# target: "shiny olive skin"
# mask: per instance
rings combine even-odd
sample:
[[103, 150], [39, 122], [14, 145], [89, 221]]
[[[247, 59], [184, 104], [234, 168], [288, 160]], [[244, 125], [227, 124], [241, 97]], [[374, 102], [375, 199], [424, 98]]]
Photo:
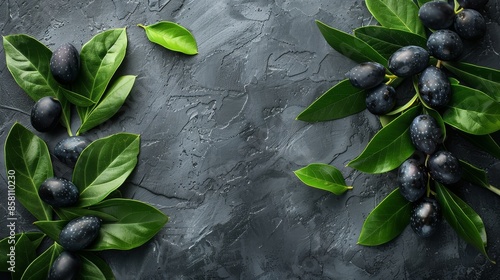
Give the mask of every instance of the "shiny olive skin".
[[452, 95], [451, 85], [449, 80], [447, 76], [441, 69], [434, 66], [430, 65], [421, 73], [418, 82], [418, 87], [420, 96], [425, 103], [429, 106], [433, 108], [441, 108], [445, 106], [450, 102]]
[[385, 78], [385, 67], [379, 63], [373, 62], [365, 62], [357, 65], [350, 70], [346, 75], [353, 86], [358, 88], [367, 89], [372, 88], [377, 86], [383, 82]]
[[484, 18], [478, 11], [471, 9], [464, 9], [459, 12], [456, 16], [454, 23], [454, 28], [456, 32], [462, 39], [469, 40], [476, 40], [482, 38], [486, 33], [486, 23]]
[[456, 60], [461, 56], [463, 49], [463, 42], [459, 35], [455, 32], [447, 29], [441, 29], [443, 30], [438, 30], [431, 34], [428, 38], [427, 45], [429, 53], [436, 58], [440, 60], [447, 61], [452, 61]]
[[67, 251], [63, 251], [53, 262], [51, 267], [49, 273], [47, 280], [75, 280], [81, 267], [81, 260], [79, 256], [72, 252]]
[[74, 46], [70, 42], [62, 45], [54, 51], [50, 60], [50, 70], [54, 79], [60, 83], [64, 84], [68, 84], [73, 82], [77, 79], [80, 69], [80, 57], [78, 52]]
[[100, 229], [101, 225], [101, 221], [98, 217], [92, 216], [85, 216], [78, 218], [74, 219], [67, 223], [65, 227], [61, 231], [59, 235], [59, 244], [67, 250], [70, 251], [76, 251], [84, 249], [88, 247], [98, 236]]
[[40, 186], [38, 190], [38, 193], [41, 199], [48, 204], [54, 207], [67, 207], [75, 205], [78, 201], [79, 197], [79, 191], [77, 187], [70, 181], [64, 178], [52, 177], [45, 180]]
[[455, 14], [453, 7], [444, 1], [430, 1], [432, 2], [427, 2], [420, 7], [418, 15], [423, 25], [431, 29], [437, 30], [438, 29], [444, 29], [448, 28], [453, 25]]
[[378, 115], [383, 115], [390, 112], [394, 107], [396, 103], [396, 93], [394, 88], [385, 84], [380, 84], [380, 85], [368, 91], [366, 97], [365, 101], [367, 109], [373, 114]]
[[438, 229], [442, 219], [441, 215], [441, 207], [436, 199], [432, 197], [425, 197], [419, 201], [414, 204], [412, 209], [410, 221], [410, 225], [414, 232], [419, 236], [425, 238], [432, 236]]
[[451, 152], [441, 150], [436, 152], [429, 157], [427, 165], [431, 176], [434, 180], [439, 182], [443, 184], [452, 184], [457, 183], [461, 179], [463, 171], [461, 167], [460, 162]]
[[436, 120], [432, 116], [425, 114], [415, 117], [410, 126], [410, 137], [412, 142], [414, 146], [417, 150], [429, 155], [434, 153], [443, 139], [442, 132]]
[[63, 139], [57, 143], [54, 149], [54, 153], [57, 158], [66, 165], [70, 167], [74, 167], [77, 161], [80, 154], [91, 142], [90, 140], [84, 137], [80, 136], [72, 136]]
[[406, 46], [399, 49], [392, 54], [389, 58], [388, 63], [388, 67], [391, 73], [399, 77], [409, 77], [413, 75], [417, 74], [424, 70], [429, 64], [429, 55], [428, 51], [421, 47], [417, 46]]
[[62, 106], [60, 102], [53, 97], [47, 96], [38, 100], [34, 105], [31, 110], [30, 120], [32, 125], [37, 131], [42, 132], [47, 132], [52, 130], [56, 128], [60, 120], [62, 113]]

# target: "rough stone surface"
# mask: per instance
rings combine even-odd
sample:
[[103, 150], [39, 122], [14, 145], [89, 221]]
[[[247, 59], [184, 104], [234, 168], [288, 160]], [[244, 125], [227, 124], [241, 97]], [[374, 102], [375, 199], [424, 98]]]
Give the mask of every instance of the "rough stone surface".
[[[379, 247], [363, 247], [355, 244], [364, 220], [369, 213], [395, 186], [397, 180], [395, 172], [382, 175], [366, 175], [343, 166], [359, 154], [380, 127], [377, 118], [366, 111], [338, 121], [313, 124], [296, 121], [295, 117], [323, 92], [340, 80], [356, 64], [328, 47], [313, 21], [318, 19], [347, 32], [364, 25], [375, 24], [363, 1], [295, 0], [189, 0], [103, 0], [85, 1], [63, 0], [20, 1], [0, 0], [0, 30], [2, 35], [26, 33], [40, 40], [52, 49], [66, 42], [72, 42], [78, 49], [94, 35], [103, 30], [126, 26], [129, 42], [127, 55], [119, 73], [139, 75], [133, 91], [123, 108], [113, 119], [85, 134], [92, 140], [121, 131], [142, 134], [142, 140], [138, 166], [122, 189], [124, 196], [149, 202], [170, 216], [171, 220], [152, 241], [131, 252], [107, 252], [103, 254], [118, 279], [491, 279], [500, 274], [500, 267], [491, 264], [471, 246], [462, 241], [447, 224], [429, 240], [418, 239], [409, 227], [394, 241]], [[0, 45], [0, 141], [2, 145], [12, 124], [17, 121], [30, 128], [29, 111], [33, 103], [16, 84], [5, 66], [5, 53]], [[191, 57], [171, 52], [149, 42], [139, 24], [151, 24], [160, 20], [176, 21], [191, 30], [199, 43], [199, 54]], [[500, 261], [500, 227], [498, 221], [500, 198], [479, 187], [463, 184], [456, 191], [483, 217], [489, 237], [488, 251], [493, 259]], [[329, 163], [339, 167], [354, 190], [338, 197], [303, 185], [291, 172], [311, 162]], [[484, 11], [488, 29], [485, 39], [463, 51], [465, 60], [500, 69], [500, 4], [490, 0]], [[500, 182], [500, 162], [455, 137], [451, 131], [448, 145], [464, 158], [471, 160], [489, 171], [492, 182]], [[18, 231], [32, 229], [30, 216], [19, 207]], [[54, 134], [37, 134], [47, 141], [50, 149], [65, 136], [62, 128]], [[3, 149], [0, 150], [1, 193], [7, 193]], [[69, 168], [56, 163], [56, 176], [70, 177]], [[0, 225], [6, 224], [6, 206], [2, 200]], [[1, 226], [1, 236], [7, 235], [6, 228]]]

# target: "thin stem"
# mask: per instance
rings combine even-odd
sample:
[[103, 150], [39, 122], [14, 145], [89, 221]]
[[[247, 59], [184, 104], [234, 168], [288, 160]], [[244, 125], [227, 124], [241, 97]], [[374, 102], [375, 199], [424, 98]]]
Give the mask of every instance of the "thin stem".
[[386, 74], [385, 77], [389, 79], [389, 80], [384, 84], [389, 85], [395, 80], [399, 77], [395, 75], [390, 75]]
[[438, 60], [436, 64], [437, 69], [438, 68], [441, 68], [442, 64], [442, 61], [440, 60]]
[[455, 14], [457, 14], [463, 10], [463, 7], [461, 7], [457, 0], [454, 0], [454, 10]]
[[500, 196], [500, 189], [497, 188], [491, 185], [484, 186], [487, 188], [487, 189], [491, 191]]
[[[427, 187], [426, 196], [429, 197], [430, 197], [431, 194], [435, 196], [436, 194], [436, 193], [432, 191], [430, 186], [431, 184], [431, 177], [428, 173], [427, 178]], [[424, 164], [425, 168], [427, 168], [429, 157], [430, 159], [430, 155], [427, 155]]]
[[73, 134], [70, 127], [67, 127], [67, 132], [70, 137], [74, 135]]

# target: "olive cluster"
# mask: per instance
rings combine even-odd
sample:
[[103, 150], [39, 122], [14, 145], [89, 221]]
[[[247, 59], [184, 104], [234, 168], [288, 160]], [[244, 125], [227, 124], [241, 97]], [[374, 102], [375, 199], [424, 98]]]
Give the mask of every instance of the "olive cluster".
[[[48, 279], [72, 279], [78, 272], [81, 266], [81, 259], [73, 252], [82, 250], [91, 245], [98, 237], [101, 226], [101, 219], [95, 216], [83, 216], [69, 221], [60, 232], [58, 242], [65, 250], [55, 259], [50, 270]], [[72, 182], [64, 178], [58, 177], [52, 177], [45, 180], [39, 187], [38, 192], [40, 199], [55, 208], [68, 207], [77, 205], [79, 201], [79, 190]]]
[[412, 122], [410, 126], [410, 138], [417, 152], [413, 156], [402, 163], [398, 170], [398, 183], [400, 192], [403, 197], [410, 202], [414, 202], [412, 212], [411, 221], [410, 225], [416, 234], [422, 237], [427, 237], [432, 235], [437, 229], [441, 219], [441, 211], [439, 203], [435, 198], [430, 196], [430, 190], [434, 181], [447, 185], [457, 183], [462, 178], [462, 170], [459, 160], [450, 152], [439, 148], [443, 139], [441, 129], [436, 120], [430, 115], [424, 114], [416, 117]]
[[[81, 267], [81, 259], [73, 252], [85, 249], [98, 237], [102, 221], [96, 216], [84, 216], [69, 221], [60, 232], [58, 242], [65, 250], [54, 260], [47, 279], [73, 279]], [[55, 208], [76, 206], [79, 201], [79, 189], [70, 181], [61, 177], [52, 177], [47, 179], [39, 186], [38, 193], [41, 200]], [[61, 84], [68, 85], [74, 82], [78, 77], [80, 65], [79, 54], [75, 47], [70, 44], [64, 44], [53, 52], [50, 62], [50, 71], [54, 79]], [[31, 124], [38, 132], [50, 132], [56, 128], [61, 119], [63, 109], [59, 100], [53, 96], [47, 96], [38, 100], [31, 109]], [[54, 154], [58, 159], [69, 167], [73, 168], [81, 152], [92, 142], [83, 136], [71, 136], [62, 140], [54, 147]]]
[[[366, 109], [376, 115], [384, 115], [391, 112], [394, 108], [396, 103], [396, 90], [390, 85], [395, 77], [401, 78], [416, 77], [418, 90], [419, 100], [427, 107], [439, 110], [443, 108], [452, 100], [452, 88], [448, 77], [441, 67], [442, 61], [453, 61], [459, 59], [463, 51], [464, 45], [462, 40], [476, 40], [484, 36], [486, 32], [486, 26], [484, 18], [479, 11], [483, 8], [488, 0], [458, 0], [459, 7], [455, 8], [446, 1], [434, 1], [425, 3], [420, 7], [418, 16], [422, 23], [430, 31], [425, 48], [412, 45], [403, 47], [395, 51], [388, 59], [387, 69], [381, 64], [374, 62], [367, 62], [361, 63], [352, 68], [346, 75], [352, 85], [358, 88], [366, 90]], [[410, 128], [410, 136], [417, 155], [403, 162], [398, 171], [398, 182], [400, 191], [403, 197], [409, 201], [414, 202], [411, 219], [411, 227], [419, 236], [428, 237], [435, 232], [441, 219], [441, 209], [437, 200], [432, 195], [431, 187], [435, 181], [445, 185], [457, 183], [461, 179], [462, 171], [459, 160], [450, 152], [442, 149], [443, 135], [441, 128], [435, 118], [428, 114], [423, 114], [416, 117], [412, 122]], [[436, 66], [430, 64], [431, 56], [437, 60]]]
[[[85, 249], [93, 243], [98, 237], [101, 226], [101, 219], [95, 216], [83, 216], [69, 221], [64, 227], [59, 234], [59, 238], [58, 242], [65, 250], [54, 261], [50, 270], [48, 279], [72, 279], [77, 273], [81, 265], [81, 259], [73, 252]], [[79, 190], [72, 182], [64, 178], [54, 177], [45, 180], [39, 188], [38, 193], [40, 198], [45, 202], [53, 207], [57, 208], [75, 206], [79, 200]]]
[[[53, 52], [50, 62], [50, 71], [54, 79], [61, 84], [68, 85], [72, 84], [77, 78], [79, 73], [80, 65], [79, 53], [73, 45], [67, 43], [62, 45]], [[34, 105], [31, 110], [31, 124], [38, 132], [49, 132], [54, 130], [57, 126], [61, 119], [63, 109], [61, 104], [57, 98], [53, 96], [46, 96], [39, 99]], [[90, 140], [82, 136], [71, 136], [62, 140], [54, 147], [54, 155], [63, 163], [72, 168], [74, 167], [78, 158], [83, 149], [90, 144]]]
[[[398, 181], [401, 194], [409, 201], [414, 202], [410, 224], [414, 232], [421, 237], [429, 237], [436, 231], [441, 219], [441, 208], [437, 200], [429, 195], [430, 187], [434, 181], [444, 184], [453, 184], [459, 181], [463, 175], [459, 160], [451, 152], [439, 149], [439, 145], [442, 140], [442, 133], [436, 120], [431, 115], [420, 115], [413, 120], [410, 129], [410, 136], [416, 150], [427, 155], [419, 160], [412, 158], [405, 161], [398, 170]], [[421, 6], [419, 13], [419, 17], [424, 26], [432, 30], [432, 34], [428, 37], [427, 46], [429, 54], [438, 60], [438, 67], [442, 61], [452, 61], [458, 59], [463, 52], [463, 40], [476, 40], [484, 36], [486, 32], [486, 26], [484, 18], [478, 10], [483, 8], [488, 0], [457, 0], [461, 7], [457, 11], [445, 1], [438, 1], [428, 2]], [[440, 68], [430, 65], [421, 72], [418, 83], [419, 94], [421, 99], [427, 106], [438, 109], [448, 104], [452, 95], [451, 86], [447, 76]], [[428, 195], [424, 196], [428, 189]]]
[[[442, 61], [451, 61], [456, 60], [461, 56], [464, 46], [462, 39], [469, 40], [476, 40], [484, 36], [486, 31], [486, 24], [484, 18], [478, 10], [486, 4], [487, 0], [472, 1], [462, 0], [457, 2], [462, 6], [455, 12], [453, 7], [445, 1], [439, 1], [427, 2], [419, 8], [419, 17], [424, 26], [433, 31], [429, 36], [426, 44], [427, 49], [417, 46], [404, 46], [393, 53], [388, 60], [388, 71], [397, 77], [404, 78], [419, 75], [418, 86], [420, 99], [429, 107], [438, 109], [447, 105], [452, 98], [451, 86], [447, 76], [440, 67]], [[366, 98], [366, 108], [375, 115], [383, 115], [392, 111], [396, 103], [396, 91], [389, 83], [383, 83], [390, 76], [382, 64], [375, 62], [364, 62], [353, 67], [346, 75], [353, 86], [367, 91]], [[431, 56], [439, 60], [436, 66], [428, 64]]]

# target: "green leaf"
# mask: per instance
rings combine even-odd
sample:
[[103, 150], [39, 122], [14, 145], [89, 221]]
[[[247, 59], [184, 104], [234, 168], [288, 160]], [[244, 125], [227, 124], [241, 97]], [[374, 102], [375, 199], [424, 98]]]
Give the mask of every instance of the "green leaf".
[[483, 187], [487, 189], [500, 196], [500, 190], [490, 184], [488, 178], [487, 173], [483, 170], [478, 168], [467, 162], [461, 160], [460, 163], [463, 171], [463, 175], [462, 178], [467, 181], [475, 185]]
[[411, 202], [407, 201], [400, 193], [399, 188], [396, 188], [369, 214], [364, 223], [357, 243], [366, 246], [377, 246], [389, 242], [400, 234], [410, 222], [411, 210]]
[[80, 155], [74, 169], [72, 181], [80, 189], [79, 207], [88, 206], [100, 202], [121, 185], [134, 169], [136, 165], [140, 147], [140, 136], [136, 134], [124, 133], [119, 133], [95, 141], [85, 148]]
[[445, 187], [439, 183], [436, 183], [437, 197], [439, 202], [442, 207], [444, 217], [450, 225], [457, 233], [458, 235], [468, 243], [472, 245], [483, 254], [492, 262], [493, 262], [488, 256], [485, 248], [486, 244], [486, 234], [484, 225], [481, 218], [475, 211], [456, 195], [451, 192]]
[[385, 58], [371, 47], [371, 46], [360, 39], [354, 36], [329, 26], [325, 24], [320, 21], [316, 21], [317, 25], [319, 28], [322, 34], [330, 46], [340, 53], [349, 58], [359, 63], [364, 62], [370, 61], [374, 61], [379, 63], [387, 67], [387, 59]]
[[[45, 234], [38, 232], [26, 232], [15, 234], [12, 238], [9, 236], [1, 240], [0, 241], [0, 252], [3, 252], [0, 255], [0, 271], [5, 272], [9, 272], [8, 268], [15, 264], [16, 270], [23, 272], [27, 266], [21, 269], [17, 269], [19, 268], [17, 261], [14, 261], [11, 265], [9, 262], [11, 257], [7, 255], [12, 253], [12, 251], [16, 253], [16, 260], [21, 256], [17, 254], [18, 250], [23, 250], [22, 248], [17, 246], [24, 241], [25, 245], [22, 245], [22, 247], [26, 247], [26, 252], [22, 253], [28, 253], [30, 256], [32, 251], [36, 253], [35, 249], [36, 250], [45, 236]], [[29, 243], [25, 241], [26, 237], [29, 241]], [[21, 235], [23, 237], [21, 240]]]
[[101, 228], [101, 231], [96, 242], [88, 249], [97, 251], [113, 249], [122, 250], [127, 250], [135, 248], [149, 241], [168, 221], [168, 217], [156, 208], [148, 204], [136, 200], [126, 199], [109, 199], [91, 207], [90, 209], [102, 212], [114, 216], [118, 221], [110, 223], [104, 223]]
[[[114, 249], [119, 250], [129, 250], [140, 246], [150, 240], [165, 224], [168, 220], [167, 216], [157, 209], [145, 203], [136, 200], [126, 199], [109, 199], [88, 208], [91, 210], [101, 212], [114, 217], [115, 221], [111, 222], [103, 221], [97, 240], [86, 250], [94, 251], [98, 251]], [[67, 221], [41, 221], [33, 223], [50, 237], [57, 241], [61, 230], [66, 225]]]
[[[80, 252], [80, 256], [84, 257], [87, 261], [91, 262], [96, 268], [98, 268], [104, 277], [103, 279], [110, 280], [114, 280], [115, 278], [113, 272], [107, 263], [102, 259], [93, 253], [91, 252], [82, 252], [84, 251]], [[86, 274], [81, 273], [84, 275]]]
[[59, 238], [59, 235], [61, 231], [68, 222], [69, 221], [63, 220], [54, 220], [52, 221], [35, 221], [33, 224], [39, 228], [42, 232], [48, 236], [48, 237], [56, 242], [58, 242]]
[[52, 220], [52, 211], [49, 205], [42, 201], [38, 195], [38, 187], [48, 178], [53, 177], [53, 170], [50, 155], [46, 143], [41, 139], [19, 123], [15, 123], [12, 127], [7, 137], [4, 148], [6, 169], [8, 176], [14, 172], [12, 178], [8, 177], [8, 180], [15, 181], [15, 195], [17, 200], [31, 213], [39, 220]]
[[53, 262], [59, 255], [63, 250], [61, 246], [55, 243], [44, 252], [31, 263], [26, 270], [22, 276], [22, 280], [35, 280], [46, 279], [48, 275], [51, 266]]
[[167, 21], [162, 21], [155, 24], [149, 25], [147, 26], [140, 24], [138, 26], [144, 29], [149, 40], [152, 42], [160, 45], [167, 49], [174, 51], [183, 53], [189, 55], [194, 55], [198, 53], [197, 43], [194, 37], [190, 31], [184, 27], [176, 23]]
[[312, 164], [298, 170], [294, 171], [295, 175], [305, 184], [309, 186], [327, 191], [337, 195], [340, 195], [353, 187], [351, 186], [347, 186], [343, 177], [340, 171], [336, 168], [330, 165], [318, 163]]
[[123, 105], [133, 86], [136, 78], [136, 76], [122, 76], [115, 81], [108, 90], [106, 94], [98, 104], [86, 114], [78, 131], [77, 134], [78, 135], [87, 131], [106, 121], [116, 114], [121, 107]]
[[63, 90], [63, 93], [67, 100], [71, 103], [77, 106], [82, 107], [87, 107], [95, 105], [96, 102], [84, 96], [72, 91], [68, 90]]
[[376, 26], [370, 25], [354, 29], [354, 35], [364, 41], [385, 58], [387, 59], [396, 51], [402, 47], [410, 45], [414, 45], [426, 48], [427, 39], [416, 34], [402, 30], [390, 28], [382, 26]]
[[459, 85], [460, 83], [460, 81], [454, 78], [450, 77], [448, 78], [449, 80], [451, 85]]
[[426, 36], [425, 30], [418, 16], [419, 7], [411, 0], [366, 0], [366, 4], [369, 11], [380, 24], [385, 27], [403, 30], [413, 33], [425, 38]]
[[408, 110], [391, 122], [382, 128], [370, 141], [365, 149], [359, 156], [347, 164], [349, 166], [363, 172], [370, 173], [383, 173], [394, 169], [400, 166], [405, 160], [411, 156], [415, 149], [411, 141], [409, 133], [409, 128], [411, 123], [421, 110], [419, 105]]
[[70, 133], [70, 123], [71, 107], [64, 94], [67, 91], [59, 85], [50, 72], [50, 61], [52, 54], [51, 50], [34, 38], [23, 34], [3, 36], [3, 45], [6, 56], [6, 64], [15, 81], [34, 101], [38, 101], [42, 97], [48, 96], [57, 97], [63, 108], [61, 121]]
[[55, 211], [58, 216], [61, 220], [70, 220], [83, 216], [94, 216], [99, 217], [102, 221], [109, 222], [115, 222], [117, 221], [115, 217], [105, 213], [93, 210], [87, 208], [73, 207], [66, 207], [64, 208], [59, 208], [55, 209]]
[[478, 90], [482, 91], [494, 99], [498, 102], [500, 102], [500, 71], [495, 69], [490, 68], [462, 62], [443, 62], [444, 67], [454, 74], [462, 81]]
[[407, 103], [397, 108], [396, 108], [392, 111], [386, 114], [387, 115], [391, 116], [394, 115], [401, 113], [405, 111], [414, 105], [416, 101], [418, 98], [418, 94], [415, 94]]
[[80, 254], [81, 262], [81, 268], [80, 270], [78, 279], [85, 280], [104, 280], [108, 279], [96, 264], [95, 264], [85, 256], [81, 255]]
[[490, 134], [482, 135], [473, 135], [466, 133], [462, 133], [461, 136], [465, 138], [465, 139], [478, 147], [483, 150], [487, 152], [498, 159], [500, 159], [500, 145], [494, 140]]
[[475, 135], [483, 135], [492, 133], [498, 131], [500, 128], [500, 104], [484, 93], [475, 89], [459, 85], [452, 85], [453, 94], [447, 110], [443, 113], [443, 120], [448, 124], [464, 132]]
[[[36, 258], [36, 248], [33, 243], [27, 235], [23, 233], [17, 235], [13, 235], [13, 239], [8, 239], [4, 242], [2, 239], [2, 249], [5, 247], [6, 250], [2, 250], [1, 260], [5, 262], [1, 264], [2, 271], [11, 272], [11, 276], [13, 280], [21, 279], [23, 273], [31, 262]], [[10, 262], [12, 256], [14, 257], [13, 262]], [[15, 243], [12, 243], [14, 239]]]
[[[127, 44], [126, 28], [119, 28], [105, 31], [96, 35], [88, 42], [83, 46], [80, 55], [81, 63], [80, 74], [76, 82], [75, 91], [97, 103], [101, 98], [113, 76], [125, 57]], [[87, 113], [87, 108], [79, 108], [80, 117], [84, 120]]]
[[348, 80], [343, 80], [328, 90], [297, 116], [297, 120], [312, 122], [325, 121], [339, 119], [363, 111], [366, 107], [365, 98], [366, 100], [366, 95], [365, 91], [354, 87]]

